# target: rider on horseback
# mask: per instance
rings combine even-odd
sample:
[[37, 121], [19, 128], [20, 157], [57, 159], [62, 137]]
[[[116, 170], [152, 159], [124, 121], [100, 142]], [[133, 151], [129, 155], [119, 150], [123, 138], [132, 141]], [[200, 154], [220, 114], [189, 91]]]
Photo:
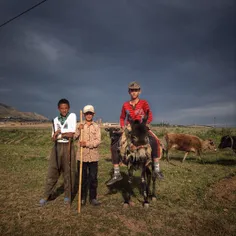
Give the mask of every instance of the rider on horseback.
[[[120, 117], [120, 125], [123, 132], [121, 138], [112, 143], [111, 148], [112, 160], [114, 171], [112, 178], [107, 182], [107, 185], [111, 185], [118, 181], [122, 179], [119, 166], [120, 161], [120, 157], [125, 157], [126, 152], [128, 147], [130, 143], [130, 140], [128, 136], [128, 133], [130, 129], [130, 119], [142, 121], [145, 115], [148, 113], [148, 117], [147, 124], [149, 124], [152, 120], [152, 113], [149, 106], [148, 101], [139, 99], [139, 96], [141, 92], [141, 88], [139, 84], [134, 81], [129, 84], [128, 89], [131, 99], [123, 104]], [[163, 175], [160, 171], [159, 161], [161, 158], [161, 145], [159, 140], [153, 132], [149, 128], [149, 134], [148, 134], [150, 142], [151, 148], [151, 154], [154, 172], [160, 179], [163, 179]]]

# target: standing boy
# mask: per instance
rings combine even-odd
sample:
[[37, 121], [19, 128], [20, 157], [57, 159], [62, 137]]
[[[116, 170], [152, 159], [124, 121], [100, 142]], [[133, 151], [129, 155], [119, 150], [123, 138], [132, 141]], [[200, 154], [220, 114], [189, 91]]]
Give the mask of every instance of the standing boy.
[[[86, 204], [87, 195], [87, 191], [89, 187], [89, 200], [92, 205], [97, 206], [101, 204], [97, 199], [97, 193], [98, 181], [97, 177], [98, 171], [98, 164], [99, 156], [98, 147], [101, 142], [101, 134], [100, 127], [93, 120], [95, 113], [93, 105], [88, 105], [83, 108], [83, 113], [86, 121], [79, 125], [78, 129], [75, 135], [75, 138], [79, 138], [83, 128], [83, 140], [78, 141], [78, 146], [83, 148], [83, 153], [82, 160], [83, 158], [82, 179], [82, 185], [81, 202], [82, 206]], [[78, 160], [78, 174], [80, 167], [80, 149], [79, 147], [76, 155], [76, 159]]]
[[77, 120], [76, 118], [76, 114], [72, 113], [69, 113], [70, 105], [68, 100], [63, 98], [63, 99], [59, 100], [58, 105], [58, 109], [60, 113], [53, 121], [52, 139], [54, 142], [54, 146], [51, 152], [45, 189], [44, 196], [40, 201], [41, 206], [45, 205], [52, 194], [55, 186], [60, 176], [61, 172], [63, 172], [64, 182], [64, 191], [65, 195], [64, 200], [65, 203], [71, 203], [72, 179], [74, 179], [75, 171], [75, 154], [74, 147], [71, 143], [71, 139], [72, 139], [76, 130], [76, 124]]
[[[128, 87], [128, 91], [130, 96], [130, 100], [124, 103], [122, 107], [120, 118], [120, 125], [123, 132], [121, 139], [121, 143], [118, 139], [117, 142], [113, 144], [111, 148], [112, 160], [114, 171], [112, 178], [107, 182], [108, 187], [116, 182], [121, 180], [122, 178], [119, 167], [120, 157], [117, 151], [118, 146], [122, 157], [124, 155], [125, 145], [127, 145], [126, 136], [124, 131], [125, 127], [130, 128], [129, 123], [130, 123], [129, 119], [141, 121], [148, 112], [148, 116], [147, 125], [152, 121], [152, 113], [149, 105], [147, 101], [139, 98], [141, 92], [141, 88], [139, 84], [135, 81], [130, 83]], [[150, 144], [152, 149], [152, 153], [151, 153], [154, 172], [161, 180], [164, 176], [160, 171], [159, 161], [161, 157], [161, 147], [160, 142], [154, 133], [149, 129], [149, 136]]]

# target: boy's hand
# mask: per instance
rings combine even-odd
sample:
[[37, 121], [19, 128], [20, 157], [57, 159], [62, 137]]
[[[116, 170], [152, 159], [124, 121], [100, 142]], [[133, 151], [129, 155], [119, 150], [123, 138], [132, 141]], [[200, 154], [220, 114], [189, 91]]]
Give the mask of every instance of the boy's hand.
[[80, 124], [78, 128], [80, 130], [84, 128], [84, 125], [82, 124]]
[[80, 141], [80, 146], [82, 147], [86, 147], [86, 141]]
[[57, 130], [54, 134], [52, 139], [55, 141], [57, 140], [57, 136], [61, 133], [61, 130]]

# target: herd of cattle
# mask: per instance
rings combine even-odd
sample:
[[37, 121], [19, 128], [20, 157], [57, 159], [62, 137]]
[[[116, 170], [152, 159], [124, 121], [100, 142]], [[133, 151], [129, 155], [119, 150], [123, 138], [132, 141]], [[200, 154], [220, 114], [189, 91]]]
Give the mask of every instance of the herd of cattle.
[[[203, 140], [196, 136], [187, 134], [167, 133], [161, 141], [163, 156], [163, 157], [167, 156], [166, 157], [169, 162], [169, 152], [172, 148], [173, 149], [186, 152], [185, 153], [182, 162], [184, 162], [189, 152], [193, 152], [197, 154], [200, 160], [201, 158], [201, 153], [208, 150], [214, 151], [218, 150], [213, 140], [211, 139]], [[235, 153], [236, 155], [236, 136], [232, 136], [228, 135], [222, 137], [220, 143], [218, 147], [218, 149], [231, 148]]]

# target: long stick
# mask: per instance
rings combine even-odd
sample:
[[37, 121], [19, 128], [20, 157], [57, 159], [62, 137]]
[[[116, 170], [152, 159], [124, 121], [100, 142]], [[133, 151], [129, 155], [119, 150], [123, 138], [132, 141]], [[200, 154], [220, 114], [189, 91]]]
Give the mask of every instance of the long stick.
[[[54, 143], [55, 150], [56, 160], [57, 168], [59, 169], [58, 161], [57, 148], [57, 139]], [[54, 120], [52, 119], [53, 133], [54, 135], [56, 131], [55, 128]]]
[[69, 195], [70, 193], [69, 200], [69, 204], [70, 202], [69, 206], [71, 207], [72, 199], [72, 188], [71, 173], [71, 138], [69, 138], [68, 149], [68, 160], [69, 164], [68, 162], [69, 166]]
[[[79, 179], [79, 187], [78, 202], [78, 213], [80, 213], [81, 207], [81, 192], [82, 176], [82, 170], [83, 160], [82, 156], [83, 152], [83, 147], [80, 146], [80, 164]], [[81, 129], [80, 132], [80, 141], [84, 140], [83, 139], [83, 129]], [[80, 111], [80, 124], [82, 124], [82, 114], [83, 116], [81, 109]]]

